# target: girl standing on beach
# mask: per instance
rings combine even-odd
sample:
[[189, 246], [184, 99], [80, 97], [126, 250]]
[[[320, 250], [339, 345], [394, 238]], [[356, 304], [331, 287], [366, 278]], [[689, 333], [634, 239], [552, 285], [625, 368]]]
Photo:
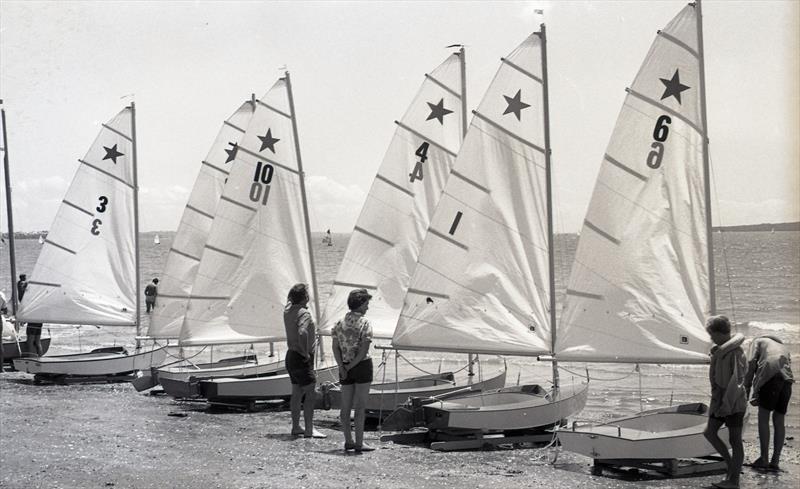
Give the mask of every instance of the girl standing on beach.
[[[348, 306], [350, 310], [332, 329], [333, 353], [338, 365], [342, 394], [340, 418], [345, 439], [344, 451], [353, 450], [359, 452], [375, 450], [371, 446], [364, 444], [363, 439], [365, 416], [365, 407], [373, 377], [373, 365], [369, 353], [372, 337], [372, 329], [370, 323], [364, 316], [372, 296], [364, 289], [355, 289], [348, 295]], [[351, 409], [354, 411], [355, 442], [352, 436], [350, 419]]]

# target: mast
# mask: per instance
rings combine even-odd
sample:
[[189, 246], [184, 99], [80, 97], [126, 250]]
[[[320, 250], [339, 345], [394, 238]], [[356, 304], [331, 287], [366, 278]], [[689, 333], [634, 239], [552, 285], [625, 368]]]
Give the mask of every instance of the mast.
[[300, 187], [308, 249], [312, 278], [312, 286], [315, 309], [315, 316], [316, 324], [319, 324], [320, 313], [319, 304], [319, 296], [317, 288], [317, 283], [315, 265], [309, 219], [309, 216], [305, 186], [305, 177], [302, 164], [298, 134], [297, 123], [289, 71], [285, 71], [285, 78], [287, 87], [288, 99], [291, 116], [293, 135], [298, 168], [300, 175]]
[[[2, 125], [3, 145], [3, 153], [4, 151], [3, 161], [5, 181], [6, 202], [8, 225], [9, 252], [11, 279], [11, 293], [12, 313], [15, 317], [18, 307], [18, 295], [15, 281], [16, 279], [15, 244], [13, 221], [12, 203], [10, 173], [10, 168], [8, 150], [8, 144], [5, 109], [0, 107], [0, 116]], [[0, 100], [1, 105], [3, 100]]]
[[[461, 80], [461, 94], [462, 116], [462, 135], [465, 136], [468, 130], [467, 121], [467, 99], [466, 76], [466, 67], [465, 50], [464, 46], [461, 46], [459, 51]], [[462, 138], [463, 143], [463, 137]]]
[[[549, 94], [547, 64], [546, 35], [546, 26], [542, 23], [540, 29], [542, 69], [542, 78], [544, 129], [545, 157], [547, 209], [548, 245], [549, 293], [551, 344], [551, 353], [555, 352], [556, 336], [556, 314], [555, 289], [553, 212], [552, 205], [552, 180], [549, 113]], [[558, 389], [559, 384], [558, 367], [557, 362], [554, 357], [552, 364], [552, 370], [554, 389]]]
[[138, 192], [137, 140], [136, 135], [135, 112], [135, 102], [132, 101], [130, 106], [131, 110], [131, 124], [133, 184], [134, 224], [135, 269], [135, 283], [136, 305], [135, 317], [136, 333], [136, 347], [137, 351], [141, 347], [140, 332], [141, 326], [140, 321], [141, 297], [140, 286], [141, 282], [140, 269], [139, 236]]
[[714, 266], [711, 197], [709, 150], [709, 143], [707, 121], [705, 70], [702, 12], [701, 0], [696, 0], [698, 49], [701, 108], [701, 122], [704, 133], [702, 136], [703, 140], [702, 150], [703, 160], [706, 230], [710, 301], [710, 315], [716, 314], [715, 270]]

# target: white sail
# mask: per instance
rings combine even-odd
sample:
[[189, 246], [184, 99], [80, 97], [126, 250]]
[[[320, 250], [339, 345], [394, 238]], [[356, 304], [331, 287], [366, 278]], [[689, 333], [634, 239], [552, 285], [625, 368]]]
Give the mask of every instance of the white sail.
[[550, 352], [549, 292], [547, 210], [541, 43], [536, 32], [526, 39], [501, 65], [475, 114], [425, 238], [392, 343], [396, 348], [532, 355]]
[[29, 285], [20, 306], [19, 319], [26, 322], [109, 325], [134, 325], [136, 321], [136, 283], [134, 221], [134, 185], [132, 119], [132, 109], [126, 108], [102, 127], [98, 136], [83, 159], [50, 228], [33, 271], [29, 276]]
[[158, 234], [157, 233], [154, 237], [153, 242], [154, 245], [159, 245], [160, 243], [160, 238]]
[[709, 340], [703, 325], [710, 308], [710, 300], [703, 171], [703, 142], [705, 135], [701, 114], [700, 63], [696, 11], [691, 5], [684, 8], [656, 38], [626, 97], [604, 158], [582, 230], [570, 279], [556, 346], [557, 358], [564, 360], [675, 363], [703, 362], [708, 360]]
[[205, 160], [201, 163], [199, 172], [186, 206], [171, 247], [167, 255], [164, 268], [159, 278], [159, 293], [147, 333], [149, 337], [166, 339], [179, 337], [189, 299], [202, 254], [212, 225], [214, 216], [228, 176], [235, 161], [232, 157], [254, 113], [254, 107], [251, 102], [245, 102], [224, 122]]
[[347, 299], [349, 292], [355, 288], [367, 288], [372, 296], [369, 315], [375, 337], [388, 339], [392, 337], [425, 234], [460, 146], [463, 132], [462, 69], [461, 55], [455, 52], [427, 76], [406, 113], [400, 121], [374, 181], [350, 239], [323, 314], [321, 332], [328, 335], [336, 321], [342, 318], [348, 310]]
[[214, 221], [201, 258], [180, 337], [181, 345], [252, 343], [284, 339], [283, 310], [289, 288], [300, 281], [311, 285], [312, 278], [301, 191], [301, 175], [298, 165], [286, 79], [282, 77], [257, 104], [254, 114], [237, 148], [235, 159], [215, 213]]

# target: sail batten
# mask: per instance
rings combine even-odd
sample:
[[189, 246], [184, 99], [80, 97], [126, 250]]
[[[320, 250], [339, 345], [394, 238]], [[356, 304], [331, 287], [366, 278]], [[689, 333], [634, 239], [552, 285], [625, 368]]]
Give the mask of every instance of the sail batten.
[[701, 116], [702, 102], [697, 12], [692, 4], [682, 10], [656, 37], [627, 94], [603, 159], [597, 181], [583, 225], [569, 282], [555, 352], [557, 360], [644, 363], [700, 363], [708, 361], [709, 338], [704, 329], [704, 318], [709, 314], [711, 294], [709, 256], [706, 233], [707, 224], [703, 169], [705, 131]]
[[430, 224], [430, 218], [438, 202], [461, 143], [464, 130], [464, 99], [462, 73], [463, 56], [459, 53], [450, 55], [442, 64], [425, 76], [419, 89], [403, 117], [395, 122], [395, 132], [374, 179], [350, 240], [321, 320], [320, 333], [329, 334], [334, 324], [348, 312], [347, 297], [354, 284], [372, 284], [369, 316], [375, 338], [387, 339], [392, 337], [417, 259], [421, 243]]

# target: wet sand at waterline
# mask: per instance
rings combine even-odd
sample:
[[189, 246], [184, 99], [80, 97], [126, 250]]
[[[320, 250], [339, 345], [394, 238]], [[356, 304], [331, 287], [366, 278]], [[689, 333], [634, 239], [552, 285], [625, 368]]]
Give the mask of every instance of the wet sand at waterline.
[[[129, 383], [60, 386], [33, 384], [29, 374], [4, 373], [0, 381], [3, 450], [0, 456], [0, 486], [7, 488], [303, 488], [379, 488], [475, 487], [622, 488], [654, 487], [665, 488], [707, 487], [721, 479], [721, 475], [668, 479], [659, 476], [609, 473], [601, 477], [591, 475], [591, 459], [552, 449], [505, 449], [443, 453], [422, 446], [380, 442], [377, 430], [368, 432], [365, 439], [378, 450], [360, 455], [345, 454], [337, 411], [316, 411], [317, 425], [328, 439], [296, 439], [289, 435], [290, 415], [285, 406], [264, 404], [253, 413], [209, 411], [204, 403], [176, 401], [168, 397], [136, 392]], [[800, 483], [800, 452], [796, 439], [786, 441], [780, 474], [760, 473], [744, 467], [741, 487], [797, 488]], [[755, 420], [752, 415], [745, 432], [746, 461], [756, 459], [758, 450]], [[797, 436], [796, 415], [787, 428], [788, 436]]]

